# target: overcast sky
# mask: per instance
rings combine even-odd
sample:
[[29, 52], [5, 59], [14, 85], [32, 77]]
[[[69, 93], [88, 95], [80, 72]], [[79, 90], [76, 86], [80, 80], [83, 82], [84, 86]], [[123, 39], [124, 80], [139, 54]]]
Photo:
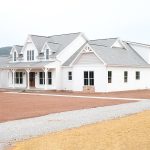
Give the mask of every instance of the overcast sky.
[[119, 37], [124, 40], [136, 41], [150, 44], [150, 0], [0, 0], [0, 47], [5, 46], [17, 44], [24, 44], [26, 38], [28, 34], [49, 35], [68, 33], [77, 32], [84, 32], [86, 36], [90, 39], [104, 38], [113, 37]]

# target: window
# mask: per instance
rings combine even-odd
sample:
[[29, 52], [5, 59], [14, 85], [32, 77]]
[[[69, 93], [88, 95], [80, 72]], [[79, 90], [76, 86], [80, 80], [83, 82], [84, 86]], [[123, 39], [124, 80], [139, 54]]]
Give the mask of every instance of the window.
[[88, 71], [85, 71], [84, 74], [84, 85], [88, 85]]
[[32, 52], [32, 60], [34, 60], [34, 50], [30, 51]]
[[15, 83], [18, 84], [23, 84], [23, 73], [21, 72], [16, 72], [15, 75]]
[[72, 80], [72, 72], [68, 72], [68, 80]]
[[136, 71], [136, 80], [140, 80], [140, 72], [138, 71]]
[[39, 84], [43, 85], [44, 83], [45, 85], [45, 72], [39, 72]]
[[31, 60], [29, 58], [29, 51], [27, 51], [27, 61]]
[[46, 58], [48, 61], [49, 57], [49, 49], [46, 49]]
[[48, 84], [51, 85], [52, 83], [52, 72], [48, 72]]
[[16, 61], [16, 52], [14, 52], [14, 61]]
[[112, 83], [112, 71], [108, 71], [108, 83]]
[[128, 72], [126, 71], [124, 71], [124, 82], [128, 82]]
[[35, 60], [34, 59], [34, 50], [28, 50], [27, 53], [27, 61]]
[[94, 85], [94, 71], [84, 71], [84, 85]]

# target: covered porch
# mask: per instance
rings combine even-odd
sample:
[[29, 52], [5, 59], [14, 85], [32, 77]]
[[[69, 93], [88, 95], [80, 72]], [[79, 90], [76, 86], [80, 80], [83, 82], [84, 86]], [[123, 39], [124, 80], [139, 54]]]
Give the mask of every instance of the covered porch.
[[32, 90], [36, 89], [46, 90], [52, 90], [56, 89], [56, 68], [54, 67], [48, 67], [47, 64], [51, 63], [49, 62], [26, 62], [21, 63], [13, 63], [7, 67], [9, 71], [8, 75], [9, 83], [9, 88], [18, 89], [25, 89]]

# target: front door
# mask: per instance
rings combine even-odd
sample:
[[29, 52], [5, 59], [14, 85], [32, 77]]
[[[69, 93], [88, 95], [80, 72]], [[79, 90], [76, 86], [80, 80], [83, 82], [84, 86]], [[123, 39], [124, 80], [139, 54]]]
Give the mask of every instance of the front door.
[[30, 72], [30, 79], [29, 77], [30, 81], [30, 87], [35, 87], [35, 72]]

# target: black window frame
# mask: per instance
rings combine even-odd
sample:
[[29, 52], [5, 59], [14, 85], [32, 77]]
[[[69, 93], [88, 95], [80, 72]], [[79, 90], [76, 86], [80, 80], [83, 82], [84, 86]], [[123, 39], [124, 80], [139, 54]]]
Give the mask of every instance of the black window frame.
[[128, 81], [128, 71], [124, 71], [124, 83], [127, 83]]
[[112, 83], [112, 71], [108, 71], [108, 83]]
[[52, 72], [48, 72], [48, 85], [52, 85]]
[[68, 80], [72, 80], [72, 72], [70, 70], [68, 73]]
[[136, 80], [140, 80], [140, 71], [136, 71], [135, 74], [135, 78]]
[[39, 72], [39, 83], [40, 85], [44, 85], [45, 83], [45, 72]]
[[15, 72], [15, 84], [23, 84], [23, 72]]
[[94, 75], [94, 71], [84, 71], [84, 86], [94, 86], [95, 82]]

